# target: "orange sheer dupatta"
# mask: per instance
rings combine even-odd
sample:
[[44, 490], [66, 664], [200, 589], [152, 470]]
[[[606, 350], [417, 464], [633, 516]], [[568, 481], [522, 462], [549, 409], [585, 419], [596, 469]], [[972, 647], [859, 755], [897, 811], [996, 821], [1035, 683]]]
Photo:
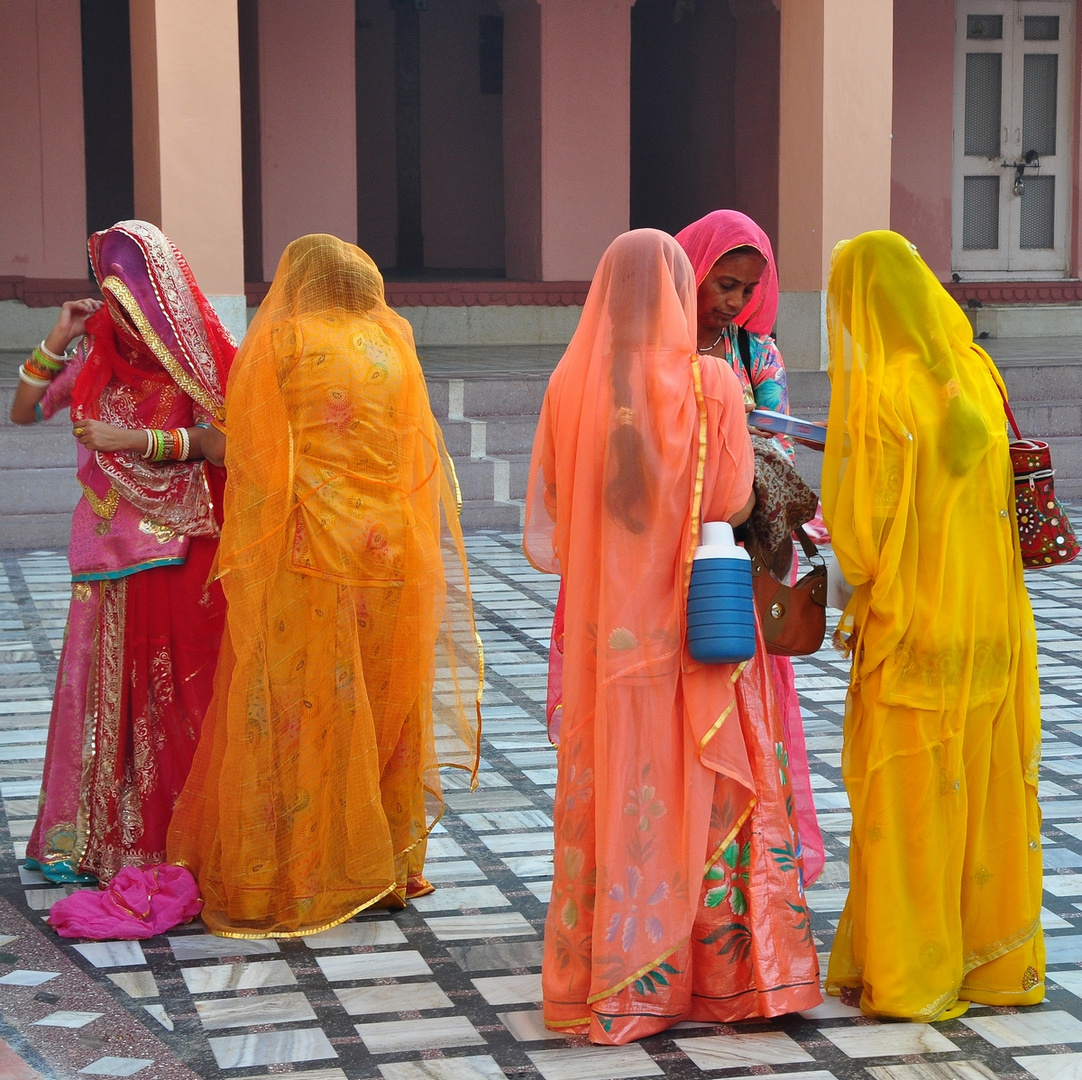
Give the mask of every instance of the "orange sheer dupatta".
[[178, 805], [169, 837], [169, 857], [194, 869], [206, 903], [202, 918], [215, 933], [257, 937], [314, 933], [386, 898], [404, 899], [408, 881], [421, 878], [426, 836], [442, 810], [440, 766], [464, 769], [464, 783], [476, 782], [482, 657], [473, 619], [454, 472], [431, 408], [408, 324], [385, 305], [379, 271], [362, 251], [331, 236], [315, 235], [292, 242], [237, 357], [226, 402], [228, 484], [218, 568], [230, 608], [216, 687], [189, 782]]

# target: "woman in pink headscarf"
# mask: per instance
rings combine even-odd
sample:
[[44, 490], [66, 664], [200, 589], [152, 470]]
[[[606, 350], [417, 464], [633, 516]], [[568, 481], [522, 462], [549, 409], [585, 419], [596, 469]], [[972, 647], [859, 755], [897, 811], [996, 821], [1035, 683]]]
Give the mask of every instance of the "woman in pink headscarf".
[[224, 621], [224, 599], [219, 585], [207, 583], [217, 546], [224, 472], [206, 462], [223, 438], [209, 426], [222, 409], [227, 374], [236, 349], [176, 247], [150, 222], [126, 221], [89, 237], [90, 260], [104, 299], [67, 302], [54, 328], [23, 366], [10, 417], [17, 424], [31, 424], [70, 407], [82, 495], [74, 510], [69, 554], [72, 594], [51, 715], [38, 816], [27, 847], [27, 866], [58, 882], [110, 880], [124, 867], [164, 862], [166, 833], [175, 802], [186, 779], [210, 695]]
[[[688, 226], [675, 236], [689, 257], [695, 271], [697, 286], [697, 353], [723, 357], [743, 381], [746, 399], [753, 397], [756, 407], [788, 414], [789, 406], [785, 366], [771, 334], [777, 314], [779, 293], [776, 265], [768, 236], [750, 217], [736, 211], [723, 209], [711, 213]], [[806, 883], [815, 882], [824, 867], [825, 851], [813, 801], [806, 748], [792, 662], [786, 657], [770, 656], [770, 667], [783, 718], [796, 804]], [[791, 444], [783, 439], [786, 450], [791, 454]]]

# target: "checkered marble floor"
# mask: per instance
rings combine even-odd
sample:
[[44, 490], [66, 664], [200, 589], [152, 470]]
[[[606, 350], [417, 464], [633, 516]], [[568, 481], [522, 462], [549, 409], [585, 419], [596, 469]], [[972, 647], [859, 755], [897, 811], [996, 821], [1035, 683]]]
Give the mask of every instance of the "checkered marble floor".
[[[52, 903], [68, 891], [18, 867], [35, 814], [52, 688], [69, 595], [65, 555], [51, 550], [0, 557], [0, 1080], [137, 1076], [142, 1080], [191, 1078], [445, 1080], [616, 1080], [623, 1077], [774, 1076], [794, 1080], [975, 1080], [992, 1077], [1082, 1080], [1082, 563], [1028, 576], [1039, 632], [1044, 715], [1045, 927], [1048, 933], [1049, 993], [1044, 1005], [1027, 1011], [975, 1008], [959, 1020], [933, 1025], [873, 1022], [832, 998], [815, 1010], [773, 1021], [726, 1025], [683, 1025], [634, 1046], [602, 1048], [544, 1031], [539, 1011], [542, 932], [552, 873], [551, 812], [556, 760], [542, 726], [547, 647], [558, 582], [527, 567], [516, 536], [484, 533], [468, 537], [478, 622], [486, 646], [487, 678], [482, 783], [472, 794], [448, 777], [448, 811], [430, 844], [427, 871], [438, 890], [399, 913], [377, 912], [306, 940], [245, 942], [209, 937], [198, 923], [148, 941], [74, 944], [59, 940], [41, 920]], [[797, 664], [815, 793], [830, 860], [808, 897], [824, 962], [845, 894], [849, 814], [839, 771], [847, 664], [828, 648]]]

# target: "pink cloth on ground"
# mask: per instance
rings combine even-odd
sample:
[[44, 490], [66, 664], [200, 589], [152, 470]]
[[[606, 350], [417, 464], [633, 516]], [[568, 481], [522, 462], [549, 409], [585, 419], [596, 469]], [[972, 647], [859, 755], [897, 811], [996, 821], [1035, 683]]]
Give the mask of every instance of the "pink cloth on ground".
[[203, 906], [195, 879], [184, 867], [163, 864], [149, 867], [126, 867], [120, 870], [104, 890], [80, 890], [54, 904], [47, 920], [61, 937], [100, 940], [128, 940], [150, 938], [190, 920], [200, 912]]

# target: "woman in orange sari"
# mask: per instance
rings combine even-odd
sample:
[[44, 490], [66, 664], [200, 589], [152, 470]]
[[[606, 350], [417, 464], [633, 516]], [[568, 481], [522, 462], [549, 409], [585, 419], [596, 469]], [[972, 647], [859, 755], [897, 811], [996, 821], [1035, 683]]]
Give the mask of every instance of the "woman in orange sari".
[[808, 1008], [821, 1001], [817, 962], [801, 881], [794, 805], [780, 717], [763, 651], [745, 665], [702, 665], [692, 662], [685, 647], [685, 606], [691, 559], [703, 520], [741, 521], [751, 508], [752, 454], [739, 381], [722, 358], [696, 356], [694, 341], [696, 284], [692, 267], [675, 239], [652, 229], [619, 236], [600, 261], [576, 334], [550, 381], [533, 449], [524, 546], [535, 567], [561, 575], [564, 594], [563, 704], [555, 811], [555, 875], [546, 928], [543, 984], [545, 1025], [613, 1045], [648, 1036], [685, 1019], [726, 1021]]
[[226, 405], [226, 492], [219, 569], [228, 605], [227, 624], [212, 700], [188, 783], [177, 806], [168, 839], [169, 859], [192, 869], [205, 901], [203, 920], [212, 932], [235, 937], [296, 937], [328, 928], [377, 903], [397, 905], [432, 889], [422, 876], [427, 834], [443, 809], [438, 767], [457, 766], [476, 776], [479, 735], [480, 649], [474, 626], [453, 469], [431, 409], [408, 323], [386, 306], [379, 271], [361, 250], [329, 235], [294, 240], [284, 252], [271, 288], [238, 353]]

